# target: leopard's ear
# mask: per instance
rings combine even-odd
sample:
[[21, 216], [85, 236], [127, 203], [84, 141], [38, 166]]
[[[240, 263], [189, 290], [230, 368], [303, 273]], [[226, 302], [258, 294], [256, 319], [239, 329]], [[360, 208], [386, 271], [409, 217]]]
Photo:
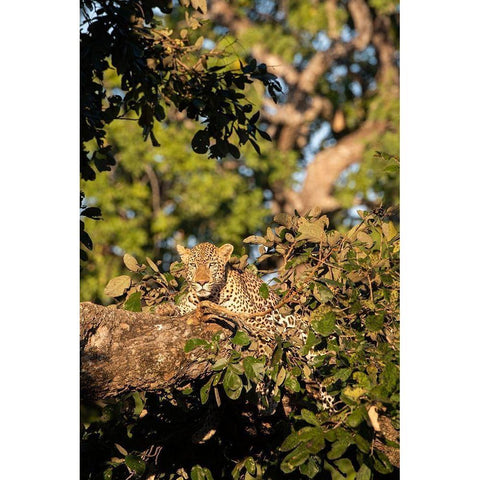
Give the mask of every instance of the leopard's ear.
[[226, 263], [229, 260], [234, 249], [234, 247], [230, 244], [225, 244], [218, 248], [219, 255], [225, 260]]
[[186, 263], [188, 260], [190, 254], [190, 250], [189, 249], [184, 247], [181, 245], [177, 245], [176, 249], [179, 254], [181, 258], [183, 263]]

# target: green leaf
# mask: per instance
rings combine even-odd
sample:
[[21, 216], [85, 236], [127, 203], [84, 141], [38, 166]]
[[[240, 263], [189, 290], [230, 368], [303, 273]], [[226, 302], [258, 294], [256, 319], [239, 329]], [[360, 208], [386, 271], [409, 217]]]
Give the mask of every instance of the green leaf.
[[315, 414], [307, 409], [302, 409], [301, 411], [301, 415], [304, 420], [312, 425], [319, 426], [321, 425]]
[[284, 387], [289, 391], [293, 393], [298, 393], [300, 390], [300, 385], [298, 381], [295, 376], [291, 375], [289, 371], [286, 377], [284, 383]]
[[141, 301], [142, 292], [138, 291], [140, 292], [135, 292], [130, 295], [129, 296], [125, 302], [123, 306], [123, 309], [128, 311], [137, 312], [142, 312]]
[[342, 459], [337, 460], [334, 462], [335, 464], [342, 473], [346, 475], [346, 480], [355, 480], [356, 474], [355, 470], [350, 459], [344, 458], [340, 458]]
[[340, 368], [335, 372], [334, 377], [335, 378], [342, 381], [347, 381], [350, 377], [353, 371], [352, 368]]
[[[234, 363], [234, 356], [232, 353], [231, 358], [231, 362], [229, 368], [235, 373], [239, 375], [245, 374], [244, 373], [244, 368], [242, 363]], [[239, 352], [234, 352], [237, 353]]]
[[325, 433], [325, 438], [330, 442], [334, 442], [337, 437], [337, 431], [333, 429], [326, 432]]
[[191, 469], [190, 476], [191, 480], [205, 480], [205, 475], [203, 467], [200, 466], [200, 465], [196, 465]]
[[360, 407], [356, 409], [347, 417], [346, 422], [346, 424], [351, 427], [355, 428], [366, 419], [366, 411], [364, 407]]
[[306, 354], [309, 352], [312, 347], [322, 342], [322, 339], [315, 336], [315, 334], [310, 330], [309, 330], [307, 335], [307, 339], [303, 348], [302, 353]]
[[282, 452], [286, 452], [291, 450], [294, 448], [302, 441], [299, 435], [299, 433], [294, 431], [289, 435], [287, 436], [281, 445], [278, 449]]
[[263, 378], [264, 368], [264, 362], [254, 357], [249, 356], [243, 359], [243, 364], [246, 376], [252, 381], [258, 382]]
[[211, 367], [213, 371], [220, 371], [224, 369], [228, 364], [228, 359], [226, 358], [222, 358], [218, 359], [212, 367]]
[[352, 376], [353, 378], [359, 385], [368, 389], [372, 386], [372, 382], [368, 375], [366, 373], [359, 371], [355, 371]]
[[103, 480], [112, 480], [113, 473], [113, 469], [111, 468], [107, 468], [109, 469], [104, 470], [103, 475]]
[[138, 475], [140, 476], [141, 475], [145, 472], [146, 466], [145, 462], [140, 458], [138, 456], [129, 454], [125, 458], [125, 464]]
[[372, 473], [369, 467], [365, 464], [363, 464], [360, 468], [357, 473], [356, 480], [370, 480], [372, 477]]
[[204, 346], [208, 344], [206, 340], [198, 338], [191, 338], [193, 339], [188, 339], [183, 350], [187, 353], [195, 349], [200, 346]]
[[393, 471], [393, 467], [385, 454], [375, 449], [374, 452], [373, 460], [374, 460], [373, 466], [375, 470], [382, 474], [387, 474], [392, 472]]
[[388, 362], [385, 366], [380, 376], [380, 380], [388, 394], [392, 393], [397, 385], [398, 385], [400, 372], [399, 371], [398, 365]]
[[367, 330], [374, 332], [379, 331], [383, 328], [384, 322], [384, 316], [385, 315], [382, 314], [378, 315], [369, 315], [365, 320], [365, 326]]
[[202, 405], [206, 404], [208, 400], [209, 394], [214, 378], [213, 376], [201, 387], [200, 392], [200, 397]]
[[332, 446], [331, 450], [327, 453], [327, 457], [330, 459], [336, 459], [342, 456], [345, 452], [349, 446], [350, 443], [343, 440], [336, 440], [332, 445]]
[[245, 468], [246, 468], [248, 473], [253, 476], [254, 475], [256, 474], [256, 470], [257, 470], [256, 464], [253, 458], [251, 457], [247, 457], [245, 461]]
[[239, 375], [233, 372], [230, 366], [226, 370], [223, 380], [223, 385], [225, 392], [229, 398], [235, 400], [240, 397], [243, 385], [242, 381]]
[[135, 403], [134, 414], [138, 415], [142, 412], [145, 402], [140, 393], [141, 392], [133, 392], [132, 394], [132, 398], [133, 398]]
[[[310, 453], [315, 454], [321, 450], [325, 448], [325, 440], [323, 432], [320, 427], [303, 427], [306, 429], [312, 429], [308, 433], [309, 438], [305, 440], [305, 445], [307, 449]], [[302, 439], [305, 435], [302, 432], [303, 429], [299, 432]]]
[[243, 331], [239, 330], [238, 330], [235, 335], [231, 340], [234, 344], [241, 346], [245, 346], [250, 345], [251, 341], [247, 333]]
[[317, 300], [322, 304], [327, 302], [333, 298], [333, 294], [331, 290], [326, 286], [322, 284], [318, 283], [314, 286], [313, 294], [316, 300]]
[[353, 387], [349, 385], [345, 389], [344, 388], [342, 394], [355, 401], [359, 401], [358, 400], [366, 391], [367, 390], [359, 386]]
[[263, 283], [262, 284], [259, 288], [259, 293], [262, 298], [267, 299], [269, 296], [269, 289], [267, 284]]
[[362, 453], [369, 453], [370, 451], [371, 446], [371, 442], [370, 442], [357, 433], [353, 437], [354, 442]]
[[313, 320], [311, 324], [315, 332], [323, 336], [328, 336], [332, 334], [335, 330], [336, 321], [335, 312], [329, 312], [324, 315], [322, 319], [318, 320]]
[[204, 467], [203, 471], [205, 476], [205, 480], [214, 480], [211, 472], [209, 468]]
[[329, 471], [331, 475], [331, 479], [334, 480], [345, 480], [345, 478], [333, 465], [326, 461], [324, 461], [324, 466], [325, 470]]
[[315, 462], [314, 457], [310, 457], [306, 463], [302, 464], [299, 468], [300, 473], [306, 476], [311, 479], [315, 477], [315, 476], [320, 470], [318, 466], [316, 460]]
[[191, 144], [192, 148], [195, 153], [201, 154], [205, 154], [208, 150], [210, 143], [210, 138], [209, 133], [203, 130], [199, 130], [201, 131], [196, 132], [192, 139]]
[[290, 453], [283, 460], [280, 465], [281, 470], [285, 473], [289, 473], [293, 472], [296, 468], [304, 463], [309, 458], [310, 454], [303, 444], [297, 447]]

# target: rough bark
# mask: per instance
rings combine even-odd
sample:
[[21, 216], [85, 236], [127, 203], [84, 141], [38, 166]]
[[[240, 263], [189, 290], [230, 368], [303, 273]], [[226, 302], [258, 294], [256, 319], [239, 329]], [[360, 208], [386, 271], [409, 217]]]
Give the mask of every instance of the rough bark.
[[147, 313], [118, 310], [86, 302], [81, 304], [80, 328], [81, 346], [81, 393], [84, 398], [94, 398], [111, 397], [128, 390], [157, 391], [171, 387], [180, 387], [205, 376], [210, 372], [206, 352], [202, 349], [196, 349], [188, 353], [184, 352], [185, 343], [190, 338], [211, 339], [213, 333], [224, 328], [214, 323], [205, 323], [210, 317], [200, 315], [196, 312], [182, 317], [159, 316]]

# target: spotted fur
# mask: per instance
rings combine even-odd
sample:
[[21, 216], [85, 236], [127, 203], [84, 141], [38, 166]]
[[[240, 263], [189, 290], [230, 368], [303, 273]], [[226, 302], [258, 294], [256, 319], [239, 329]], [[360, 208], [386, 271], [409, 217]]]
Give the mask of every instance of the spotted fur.
[[[269, 312], [264, 315], [250, 317], [244, 324], [249, 334], [259, 340], [259, 353], [269, 353], [269, 347], [275, 343], [275, 336], [280, 335], [303, 345], [307, 337], [308, 326], [302, 318], [294, 315], [283, 315], [276, 307], [281, 299], [274, 292], [268, 289], [268, 298], [263, 298], [260, 294], [260, 288], [264, 282], [249, 272], [237, 270], [228, 263], [234, 248], [229, 243], [218, 248], [210, 243], [201, 243], [190, 249], [181, 246], [177, 247], [186, 271], [186, 279], [188, 286], [186, 294], [176, 307], [176, 313], [183, 315], [194, 311], [199, 303], [204, 300], [208, 300], [235, 313], [252, 313]], [[329, 395], [323, 385], [318, 384], [318, 396], [324, 408], [330, 411], [334, 411], [334, 398]], [[259, 389], [268, 390], [268, 386], [262, 383], [258, 385]]]
[[[247, 320], [245, 324], [250, 334], [266, 341], [272, 341], [277, 334], [283, 335], [287, 330], [299, 327], [300, 320], [293, 315], [283, 315], [275, 308], [281, 299], [272, 291], [268, 289], [268, 297], [264, 298], [260, 295], [259, 290], [263, 283], [259, 278], [248, 272], [241, 272], [231, 266], [228, 262], [234, 247], [228, 243], [218, 248], [210, 243], [201, 243], [190, 250], [181, 246], [177, 247], [183, 262], [186, 266], [186, 279], [188, 283], [188, 292], [178, 306], [180, 314], [187, 314], [194, 310], [202, 300], [208, 300], [221, 306], [235, 313], [256, 313], [269, 312], [264, 315], [258, 315]], [[306, 338], [305, 332], [300, 330], [297, 332], [304, 342]]]

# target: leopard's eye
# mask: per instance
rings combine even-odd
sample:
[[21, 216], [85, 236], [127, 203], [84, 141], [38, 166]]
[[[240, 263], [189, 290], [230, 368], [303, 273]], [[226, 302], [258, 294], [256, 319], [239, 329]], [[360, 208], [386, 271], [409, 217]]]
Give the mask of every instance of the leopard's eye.
[[209, 267], [213, 267], [217, 265], [216, 264], [215, 262], [210, 262], [209, 265]]
[[194, 268], [196, 267], [196, 263], [194, 262], [189, 262], [189, 267]]

